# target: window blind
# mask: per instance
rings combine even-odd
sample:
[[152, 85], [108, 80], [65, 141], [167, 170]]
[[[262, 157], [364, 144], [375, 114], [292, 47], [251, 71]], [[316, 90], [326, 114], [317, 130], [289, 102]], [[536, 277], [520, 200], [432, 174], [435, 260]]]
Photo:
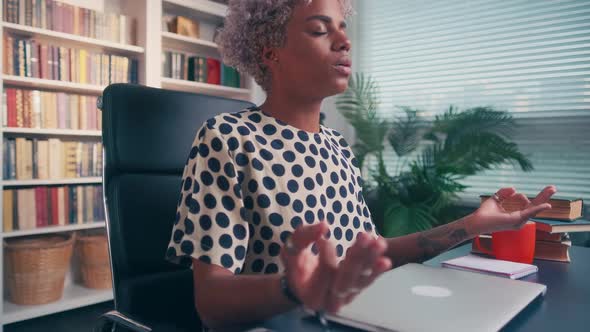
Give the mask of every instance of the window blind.
[[[514, 186], [521, 192], [532, 195], [542, 189], [545, 184], [557, 184], [560, 195], [581, 197], [590, 203], [590, 1], [450, 0], [441, 1], [411, 0], [373, 0], [357, 2], [358, 26], [356, 45], [358, 71], [368, 74], [378, 83], [380, 105], [377, 113], [389, 120], [402, 111], [395, 106], [407, 106], [421, 110], [420, 114], [428, 118], [441, 114], [452, 105], [463, 109], [476, 106], [492, 106], [497, 109], [510, 111], [521, 126], [513, 139], [532, 162], [535, 170], [531, 172], [523, 172], [508, 164], [466, 178], [463, 183], [470, 187], [460, 196], [464, 204], [473, 205], [479, 202], [479, 194], [493, 192], [503, 186]], [[387, 167], [392, 173], [400, 164], [394, 153], [390, 151], [386, 156]]]

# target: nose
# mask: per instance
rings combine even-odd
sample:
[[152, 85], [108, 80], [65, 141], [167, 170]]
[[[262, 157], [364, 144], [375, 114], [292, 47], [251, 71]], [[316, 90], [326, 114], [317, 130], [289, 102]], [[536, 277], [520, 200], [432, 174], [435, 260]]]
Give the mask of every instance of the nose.
[[335, 42], [334, 43], [334, 47], [336, 51], [350, 51], [351, 47], [351, 42], [344, 31], [339, 31], [341, 32], [337, 35], [339, 36]]

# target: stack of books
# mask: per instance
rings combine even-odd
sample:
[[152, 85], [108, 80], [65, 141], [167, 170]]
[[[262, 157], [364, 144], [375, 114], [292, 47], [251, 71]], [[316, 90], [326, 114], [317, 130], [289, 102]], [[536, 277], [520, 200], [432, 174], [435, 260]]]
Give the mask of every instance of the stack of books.
[[125, 44], [136, 44], [136, 20], [128, 16], [111, 13], [106, 13], [72, 5], [64, 2], [48, 0], [4, 0], [3, 17], [6, 22], [67, 33]]
[[218, 59], [198, 56], [191, 56], [187, 54], [171, 51], [164, 51], [162, 59], [162, 72], [164, 77], [170, 78], [225, 86], [239, 88], [240, 86], [240, 74], [236, 69], [226, 65]]
[[46, 140], [34, 138], [30, 140], [21, 136], [14, 139], [7, 138], [3, 142], [3, 178], [7, 180], [52, 179], [57, 179], [102, 176], [102, 144], [98, 142], [64, 141], [54, 138]]
[[96, 97], [59, 92], [34, 90], [13, 88], [6, 88], [4, 91], [4, 109], [3, 126], [11, 128], [36, 128], [59, 129], [88, 130], [102, 130], [102, 121], [101, 116], [96, 107]]
[[56, 80], [78, 83], [105, 86], [112, 83], [137, 83], [138, 61], [127, 57], [82, 49], [62, 46], [55, 46], [45, 41], [4, 34], [4, 73], [8, 75]]
[[3, 232], [32, 229], [50, 226], [59, 226], [89, 223], [105, 220], [102, 198], [102, 187], [98, 185], [77, 185], [73, 186], [48, 186], [30, 187], [22, 189], [3, 189], [3, 206]]
[[[571, 258], [569, 254], [569, 250], [572, 244], [568, 233], [577, 232], [586, 232], [590, 231], [590, 221], [582, 219], [582, 211], [583, 203], [582, 199], [576, 198], [554, 197], [549, 201], [553, 208], [541, 212], [530, 220], [536, 222], [536, 232], [535, 259], [549, 260], [563, 262], [571, 262]], [[505, 210], [510, 212], [521, 209], [517, 202], [510, 200], [505, 200], [501, 203]], [[485, 234], [480, 236], [480, 243], [483, 248], [491, 250], [492, 244], [491, 235]], [[472, 253], [483, 254], [472, 243]], [[480, 196], [482, 202], [490, 197], [488, 194]]]

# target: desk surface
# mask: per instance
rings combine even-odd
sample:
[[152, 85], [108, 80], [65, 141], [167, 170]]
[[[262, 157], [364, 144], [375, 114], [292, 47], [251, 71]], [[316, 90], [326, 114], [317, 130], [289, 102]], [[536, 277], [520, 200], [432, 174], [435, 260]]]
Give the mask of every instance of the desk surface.
[[[590, 248], [578, 247], [572, 247], [570, 252], [572, 263], [563, 263], [537, 260], [533, 263], [539, 267], [539, 272], [521, 279], [527, 281], [542, 283], [548, 286], [547, 292], [544, 299], [533, 302], [513, 319], [502, 331], [562, 331], [566, 332], [587, 330], [590, 325]], [[275, 331], [323, 331], [314, 319], [304, 318], [304, 314], [297, 310], [276, 317], [260, 325]], [[468, 244], [449, 251], [424, 263], [431, 266], [439, 266], [442, 261], [467, 254], [472, 246]], [[338, 332], [351, 332], [359, 330], [331, 323], [331, 331]]]

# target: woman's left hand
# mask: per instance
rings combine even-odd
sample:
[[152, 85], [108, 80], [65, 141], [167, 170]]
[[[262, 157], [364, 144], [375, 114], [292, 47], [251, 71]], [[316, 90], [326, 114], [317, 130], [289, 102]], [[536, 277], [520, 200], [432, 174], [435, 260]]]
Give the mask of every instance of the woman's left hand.
[[[517, 194], [515, 189], [511, 187], [498, 190], [493, 196], [481, 203], [481, 206], [474, 212], [471, 226], [475, 229], [478, 234], [504, 230], [517, 229], [521, 228], [527, 221], [541, 211], [551, 208], [551, 206], [548, 202], [552, 195], [556, 193], [556, 187], [552, 185], [544, 188], [533, 200], [529, 200], [524, 194]], [[513, 200], [520, 203], [520, 210], [511, 212], [508, 212], [502, 208], [501, 202], [507, 199]]]

